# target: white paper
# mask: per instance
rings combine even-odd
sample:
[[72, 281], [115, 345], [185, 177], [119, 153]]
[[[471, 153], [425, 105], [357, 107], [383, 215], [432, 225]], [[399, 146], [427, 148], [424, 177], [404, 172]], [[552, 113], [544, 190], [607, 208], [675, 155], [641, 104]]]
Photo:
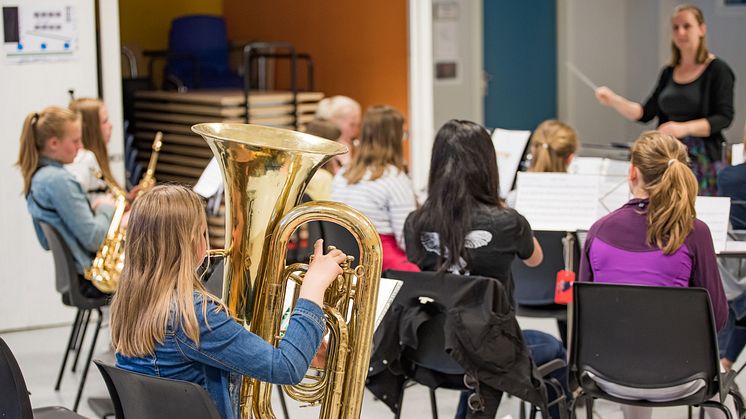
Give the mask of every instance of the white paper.
[[598, 219], [598, 205], [600, 194], [601, 177], [590, 175], [578, 175], [559, 173], [532, 173], [522, 172], [518, 174], [517, 187], [516, 210], [528, 220], [533, 230], [556, 231], [565, 231], [588, 230], [593, 223]]
[[596, 175], [600, 176], [598, 207], [597, 216], [600, 218], [617, 209], [623, 205], [631, 199], [627, 178], [630, 164], [628, 161], [616, 160], [607, 158], [593, 157], [575, 157], [568, 168], [568, 173], [583, 175]]
[[211, 197], [216, 194], [223, 183], [223, 181], [217, 161], [214, 157], [213, 157], [208, 164], [193, 189], [196, 193], [206, 198]]
[[726, 245], [730, 206], [730, 198], [724, 197], [711, 197], [697, 196], [695, 203], [695, 207], [697, 218], [704, 222], [709, 228], [712, 236], [714, 248], [716, 252], [721, 252], [726, 249]]
[[387, 311], [394, 300], [401, 287], [403, 282], [399, 280], [390, 279], [381, 277], [379, 282], [378, 297], [376, 307], [374, 330], [378, 328]]
[[731, 165], [736, 165], [744, 163], [744, 143], [732, 144]]
[[498, 129], [493, 130], [492, 136], [493, 144], [495, 148], [497, 157], [498, 172], [500, 183], [500, 193], [501, 197], [506, 198], [511, 189], [523, 155], [530, 137], [532, 131], [520, 131]]
[[719, 253], [724, 254], [731, 253], [746, 253], [746, 241], [727, 240], [725, 244], [725, 250]]

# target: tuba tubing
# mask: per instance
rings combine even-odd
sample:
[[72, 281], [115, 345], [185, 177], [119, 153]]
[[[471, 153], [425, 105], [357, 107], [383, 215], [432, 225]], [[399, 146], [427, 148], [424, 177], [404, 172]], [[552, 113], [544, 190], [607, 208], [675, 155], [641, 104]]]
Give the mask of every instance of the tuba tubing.
[[[326, 369], [331, 378], [330, 386], [321, 401], [323, 418], [359, 418], [361, 412], [365, 380], [367, 375], [372, 345], [374, 320], [382, 262], [380, 237], [372, 223], [365, 215], [345, 204], [327, 201], [316, 201], [299, 205], [286, 214], [273, 231], [269, 253], [276, 258], [268, 267], [265, 281], [257, 294], [260, 298], [256, 303], [251, 322], [255, 333], [269, 342], [275, 342], [279, 331], [286, 286], [284, 261], [288, 242], [293, 232], [302, 224], [312, 221], [328, 221], [336, 223], [350, 231], [358, 243], [361, 258], [355, 271], [357, 281], [348, 292], [352, 305], [352, 313], [348, 325], [344, 320], [346, 313], [342, 313], [330, 306], [326, 298], [324, 307], [334, 340], [334, 325], [343, 330], [341, 340], [338, 335], [335, 339], [343, 344], [337, 347], [329, 346], [336, 359], [331, 366], [327, 364]], [[259, 418], [275, 418], [271, 406], [271, 384], [253, 380], [254, 415]]]

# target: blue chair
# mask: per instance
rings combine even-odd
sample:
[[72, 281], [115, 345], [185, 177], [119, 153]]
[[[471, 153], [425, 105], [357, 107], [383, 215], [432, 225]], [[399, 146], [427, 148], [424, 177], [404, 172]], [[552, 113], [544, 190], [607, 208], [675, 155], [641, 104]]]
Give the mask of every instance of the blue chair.
[[166, 64], [164, 75], [165, 80], [174, 84], [180, 89], [197, 89], [240, 88], [244, 85], [242, 78], [230, 69], [229, 60], [229, 45], [224, 17], [204, 15], [192, 15], [177, 18], [172, 21], [169, 37], [168, 52], [149, 52], [145, 54], [152, 58], [150, 65], [150, 74], [153, 75], [153, 62], [158, 58], [166, 58]]

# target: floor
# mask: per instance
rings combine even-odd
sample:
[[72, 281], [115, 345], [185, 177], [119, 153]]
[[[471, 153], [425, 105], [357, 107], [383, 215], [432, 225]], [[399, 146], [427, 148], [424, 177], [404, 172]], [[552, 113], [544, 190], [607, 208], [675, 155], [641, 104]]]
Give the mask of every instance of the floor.
[[[17, 358], [24, 375], [31, 397], [32, 406], [37, 407], [59, 405], [71, 408], [75, 397], [80, 372], [71, 374], [68, 369], [63, 378], [61, 390], [57, 392], [52, 389], [60, 366], [62, 349], [66, 344], [70, 327], [51, 328], [2, 334], [2, 338], [6, 341]], [[423, 419], [430, 417], [430, 406], [428, 392], [424, 386], [414, 386], [406, 390], [402, 415], [403, 419], [417, 417]], [[90, 397], [107, 397], [107, 391], [104, 383], [96, 368], [91, 366], [82, 400], [78, 412], [87, 417], [96, 418], [86, 401]], [[366, 390], [361, 417], [370, 419], [393, 418], [393, 413], [381, 402], [376, 400]], [[437, 397], [439, 418], [450, 418], [454, 416], [459, 394], [457, 391], [437, 390]], [[519, 318], [521, 325], [524, 329], [536, 329], [557, 335], [553, 320]], [[594, 417], [605, 419], [621, 419], [622, 415], [617, 404], [597, 402]], [[517, 399], [505, 397], [496, 418], [519, 418], [519, 405]], [[317, 409], [302, 407], [288, 399], [290, 415], [293, 419], [317, 418]], [[686, 407], [661, 409], [654, 411], [653, 418], [687, 418]], [[99, 338], [96, 357], [106, 357], [109, 336], [108, 328], [104, 328]], [[739, 377], [738, 382], [741, 388], [746, 388], [746, 378]], [[70, 319], [74, 318], [74, 312], [70, 311]], [[279, 409], [279, 403], [274, 403], [275, 408]]]

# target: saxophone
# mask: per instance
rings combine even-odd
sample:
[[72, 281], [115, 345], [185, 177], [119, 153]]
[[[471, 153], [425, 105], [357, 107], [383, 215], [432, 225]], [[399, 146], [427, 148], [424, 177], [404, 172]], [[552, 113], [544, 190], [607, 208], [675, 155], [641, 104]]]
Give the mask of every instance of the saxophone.
[[[126, 236], [126, 229], [120, 226], [127, 206], [126, 194], [119, 186], [107, 180], [100, 172], [96, 175], [104, 180], [115, 199], [115, 210], [107, 233], [92, 262], [91, 266], [84, 271], [84, 277], [92, 282], [95, 287], [105, 293], [115, 293], [124, 264], [124, 244]], [[160, 149], [162, 145], [162, 134], [159, 130], [156, 135], [152, 147], [152, 152], [146, 172], [138, 185], [139, 189], [136, 198], [156, 184], [154, 174]]]

